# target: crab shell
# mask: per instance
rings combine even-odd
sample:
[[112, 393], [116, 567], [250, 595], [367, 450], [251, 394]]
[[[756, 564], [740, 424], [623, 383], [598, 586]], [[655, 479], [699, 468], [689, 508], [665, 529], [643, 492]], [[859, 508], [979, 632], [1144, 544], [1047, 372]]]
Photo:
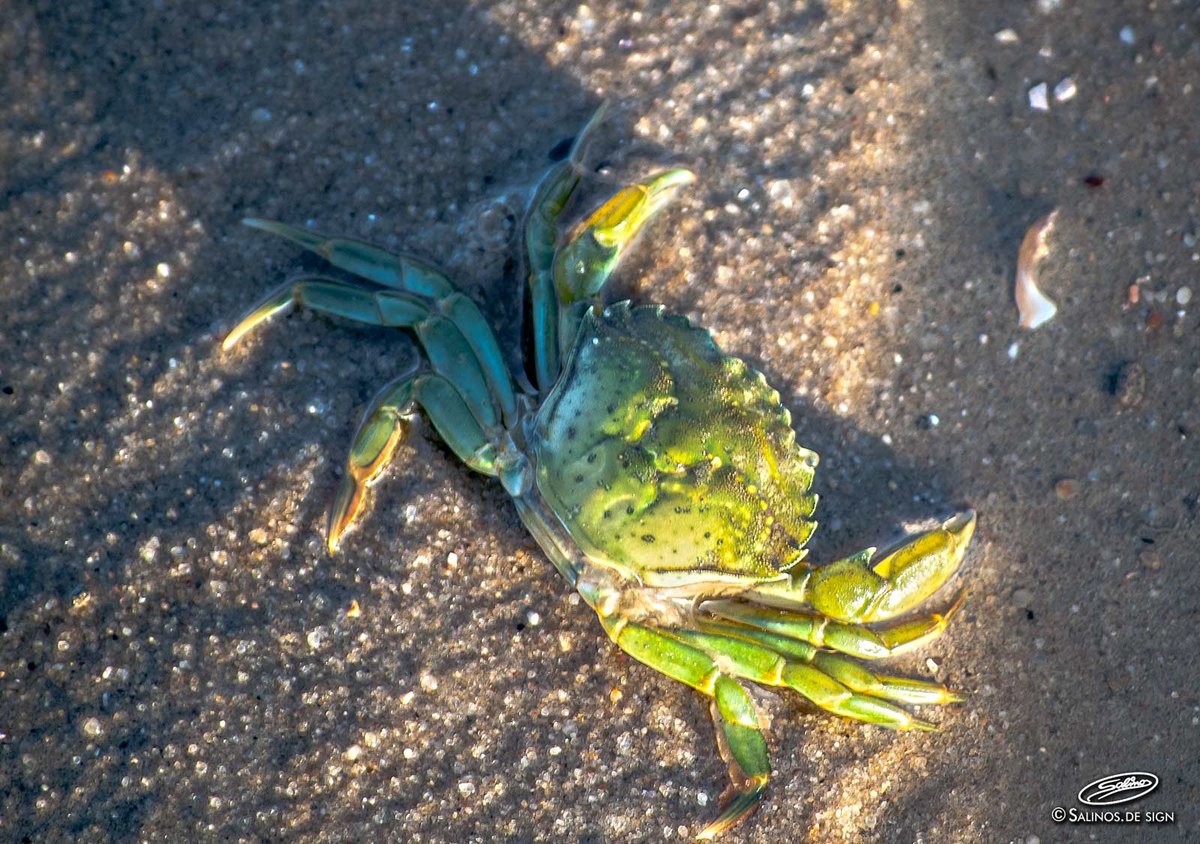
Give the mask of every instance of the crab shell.
[[648, 586], [678, 586], [692, 582], [754, 582], [777, 579], [803, 557], [805, 543], [817, 525], [810, 519], [818, 499], [810, 491], [817, 454], [796, 444], [790, 416], [761, 374], [721, 352], [707, 331], [656, 307], [633, 307], [625, 302], [586, 314], [573, 351], [558, 382], [537, 414], [533, 445], [538, 490], [588, 560]]

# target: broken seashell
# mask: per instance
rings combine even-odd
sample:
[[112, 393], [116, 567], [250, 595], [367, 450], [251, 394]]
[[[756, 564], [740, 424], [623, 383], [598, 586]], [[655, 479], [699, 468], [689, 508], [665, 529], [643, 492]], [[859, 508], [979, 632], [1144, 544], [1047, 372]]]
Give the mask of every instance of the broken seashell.
[[1029, 228], [1023, 239], [1019, 250], [1015, 284], [1015, 298], [1020, 316], [1019, 323], [1023, 328], [1034, 329], [1053, 318], [1057, 311], [1057, 306], [1041, 292], [1037, 285], [1037, 265], [1048, 253], [1046, 239], [1055, 222], [1057, 215], [1057, 209], [1039, 220]]

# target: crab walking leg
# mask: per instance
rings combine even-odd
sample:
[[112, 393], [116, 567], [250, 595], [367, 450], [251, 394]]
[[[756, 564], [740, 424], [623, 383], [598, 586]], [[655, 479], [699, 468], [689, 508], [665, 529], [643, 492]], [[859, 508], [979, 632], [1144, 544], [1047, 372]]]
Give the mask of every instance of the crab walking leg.
[[279, 222], [255, 218], [244, 218], [242, 224], [276, 235], [320, 256], [336, 267], [386, 287], [415, 295], [438, 299], [445, 297], [456, 291], [454, 285], [444, 274], [430, 264], [412, 256], [396, 254], [367, 243], [350, 239], [324, 236], [304, 229]]
[[407, 436], [419, 405], [425, 412], [442, 438], [462, 461], [475, 470], [491, 476], [498, 474], [496, 451], [453, 383], [440, 375], [425, 373], [403, 376], [384, 387], [372, 400], [355, 435], [349, 454], [347, 469], [330, 510], [327, 537], [329, 551], [336, 551], [342, 536], [361, 512], [367, 488], [390, 461], [399, 445]]
[[808, 643], [785, 636], [725, 621], [701, 619], [698, 626], [700, 631], [754, 642], [790, 660], [809, 663], [855, 692], [896, 702], [918, 705], [937, 705], [960, 702], [966, 698], [941, 684], [876, 673], [851, 658], [820, 649]]
[[553, 272], [554, 287], [559, 307], [559, 350], [568, 350], [573, 346], [582, 310], [571, 306], [590, 300], [597, 295], [616, 268], [622, 256], [648, 222], [672, 201], [683, 187], [695, 181], [695, 175], [689, 170], [678, 168], [659, 173], [622, 188], [581, 222], [554, 255]]
[[824, 566], [799, 568], [789, 579], [760, 586], [746, 593], [747, 599], [782, 607], [807, 607], [835, 620], [858, 624], [891, 619], [917, 606], [953, 577], [961, 566], [975, 527], [974, 511], [964, 511], [948, 520], [939, 528], [911, 537], [895, 549], [875, 560], [873, 548]]
[[582, 179], [581, 161], [592, 131], [601, 122], [606, 111], [606, 105], [602, 104], [578, 134], [567, 157], [549, 170], [541, 180], [530, 201], [525, 224], [525, 242], [528, 267], [535, 361], [533, 366], [539, 391], [547, 392], [556, 381], [560, 370], [559, 346], [557, 336], [558, 302], [553, 283], [552, 269], [558, 238], [558, 223], [562, 212]]
[[874, 659], [890, 657], [916, 648], [940, 636], [948, 625], [949, 621], [961, 606], [966, 593], [960, 591], [948, 609], [941, 613], [933, 613], [874, 628], [835, 621], [820, 615], [761, 607], [737, 601], [716, 601], [705, 603], [705, 609], [719, 617], [820, 647], [830, 648], [859, 658]]
[[291, 281], [275, 289], [249, 310], [223, 342], [223, 349], [229, 350], [250, 330], [273, 315], [289, 310], [298, 303], [318, 312], [372, 325], [413, 328], [418, 336], [436, 372], [455, 381], [482, 426], [489, 429], [498, 425], [497, 409], [508, 425], [515, 419], [516, 409], [511, 379], [504, 366], [499, 348], [481, 313], [471, 300], [461, 293], [452, 293], [432, 306], [407, 294], [370, 288], [334, 279], [312, 277]]
[[720, 814], [697, 835], [697, 840], [711, 840], [738, 823], [754, 811], [765, 792], [771, 771], [767, 746], [760, 728], [758, 714], [751, 696], [738, 681], [723, 675], [718, 677], [714, 685], [714, 697], [711, 710], [721, 755], [728, 765], [730, 777], [730, 798]]
[[718, 817], [701, 831], [697, 838], [707, 841], [740, 822], [756, 808], [766, 789], [771, 772], [767, 748], [753, 701], [743, 686], [729, 675], [705, 652], [659, 630], [637, 623], [628, 623], [622, 616], [600, 614], [601, 623], [612, 640], [629, 655], [665, 675], [688, 685], [713, 699], [714, 720], [718, 729], [718, 743], [729, 766], [731, 778], [731, 798]]
[[[515, 398], [510, 376], [492, 329], [474, 302], [463, 294], [437, 269], [414, 257], [395, 254], [369, 244], [340, 238], [330, 238], [278, 222], [247, 217], [243, 224], [284, 238], [324, 258], [336, 267], [397, 292], [375, 291], [328, 279], [326, 284], [341, 284], [345, 292], [343, 297], [330, 293], [324, 297], [329, 308], [325, 312], [377, 325], [408, 326], [412, 324], [395, 317], [394, 310], [425, 305], [425, 309], [441, 312], [455, 323], [471, 345], [504, 417], [506, 425], [512, 425], [516, 416]], [[252, 322], [247, 319], [226, 340], [226, 349], [257, 322], [276, 312], [278, 307]], [[369, 306], [363, 301], [366, 295], [375, 295], [379, 313], [372, 319]], [[272, 292], [276, 302], [289, 285], [285, 285]], [[261, 305], [265, 306], [274, 300], [269, 296]]]
[[819, 707], [840, 716], [898, 730], [936, 730], [935, 725], [914, 716], [902, 708], [886, 700], [867, 694], [860, 694], [814, 665], [787, 659], [783, 654], [763, 645], [745, 639], [691, 629], [673, 628], [656, 633], [699, 649], [707, 655], [727, 673], [760, 684], [792, 689]]

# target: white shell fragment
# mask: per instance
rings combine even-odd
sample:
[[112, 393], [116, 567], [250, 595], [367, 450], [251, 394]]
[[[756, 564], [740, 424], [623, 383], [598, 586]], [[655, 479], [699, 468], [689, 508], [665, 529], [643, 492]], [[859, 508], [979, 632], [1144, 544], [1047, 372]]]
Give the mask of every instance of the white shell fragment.
[[1046, 82], [1041, 82], [1029, 89], [1028, 96], [1029, 106], [1036, 111], [1049, 111], [1048, 91]]
[[1048, 253], [1046, 239], [1054, 224], [1058, 213], [1056, 209], [1040, 219], [1029, 228], [1023, 239], [1019, 250], [1015, 283], [1015, 298], [1020, 317], [1018, 322], [1022, 328], [1035, 329], [1054, 317], [1057, 311], [1056, 304], [1043, 294], [1037, 285], [1037, 265]]
[[1054, 98], [1058, 103], [1066, 102], [1073, 98], [1077, 92], [1077, 87], [1073, 78], [1068, 76], [1062, 79], [1055, 87], [1053, 92]]

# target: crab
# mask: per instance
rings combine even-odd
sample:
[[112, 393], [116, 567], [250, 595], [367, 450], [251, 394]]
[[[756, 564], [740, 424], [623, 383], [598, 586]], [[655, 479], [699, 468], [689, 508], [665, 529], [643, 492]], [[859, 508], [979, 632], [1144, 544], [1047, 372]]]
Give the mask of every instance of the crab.
[[956, 576], [975, 528], [975, 513], [963, 510], [934, 529], [906, 538], [881, 555], [873, 548], [819, 567], [805, 558], [818, 496], [811, 491], [818, 456], [796, 442], [789, 412], [761, 374], [719, 349], [707, 331], [657, 307], [599, 303], [600, 292], [641, 229], [695, 177], [687, 169], [668, 169], [624, 186], [569, 230], [561, 225], [585, 175], [583, 151], [604, 110], [602, 106], [531, 193], [522, 229], [532, 352], [529, 377], [510, 371], [492, 329], [478, 306], [433, 265], [412, 256], [257, 218], [243, 221], [317, 254], [351, 277], [307, 276], [289, 280], [252, 307], [223, 340], [225, 351], [265, 320], [297, 305], [355, 322], [413, 330], [430, 363], [387, 384], [370, 402], [356, 434], [328, 517], [328, 547], [332, 553], [363, 512], [369, 487], [392, 461], [421, 410], [464, 464], [503, 483], [525, 525], [556, 569], [596, 613], [607, 636], [626, 654], [708, 697], [720, 751], [731, 777], [719, 815], [700, 831], [698, 839], [713, 839], [755, 811], [772, 773], [754, 686], [788, 688], [829, 713], [896, 730], [936, 730], [906, 706], [958, 703], [964, 696], [942, 684], [881, 673], [861, 663], [909, 651], [940, 635], [962, 602], [962, 590], [939, 611], [913, 612]]

